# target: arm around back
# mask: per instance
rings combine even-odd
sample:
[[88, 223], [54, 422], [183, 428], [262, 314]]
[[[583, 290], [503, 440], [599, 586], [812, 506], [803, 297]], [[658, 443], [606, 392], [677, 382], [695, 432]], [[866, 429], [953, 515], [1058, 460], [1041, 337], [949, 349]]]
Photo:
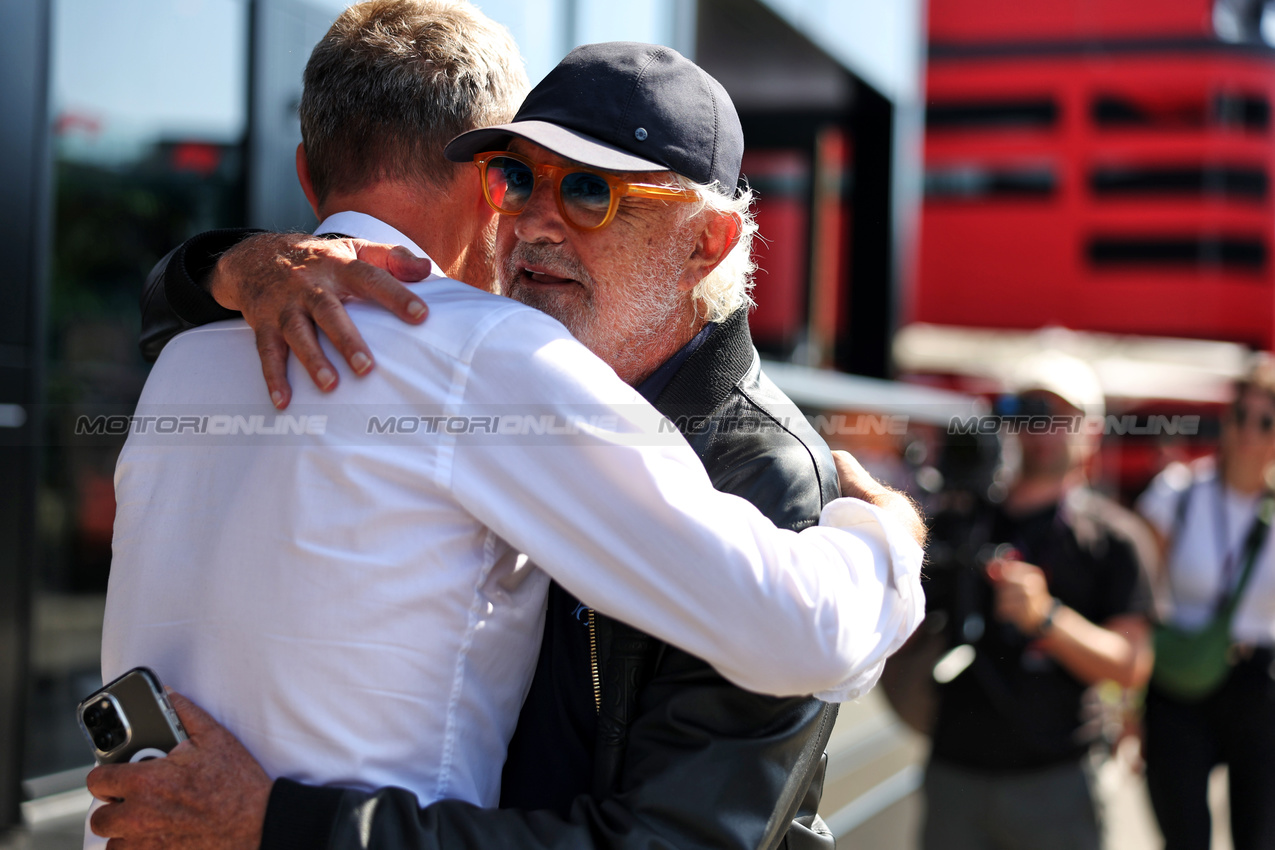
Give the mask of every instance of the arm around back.
[[154, 361], [170, 339], [183, 330], [221, 320], [240, 317], [238, 313], [221, 307], [210, 295], [207, 286], [207, 278], [220, 255], [229, 248], [259, 231], [245, 228], [209, 231], [188, 239], [160, 260], [146, 278], [141, 297], [142, 325], [139, 343], [144, 357], [150, 362]]
[[858, 500], [840, 499], [825, 508], [821, 525], [798, 533], [780, 530], [748, 501], [714, 490], [697, 456], [652, 408], [552, 320], [536, 311], [516, 308], [485, 332], [466, 370], [463, 409], [529, 415], [533, 421], [594, 423], [571, 435], [457, 439], [450, 476], [454, 492], [466, 509], [511, 545], [526, 554], [582, 602], [707, 661], [738, 687], [776, 695], [824, 694], [829, 700], [857, 697], [866, 671], [873, 682], [886, 655], [904, 641], [922, 617], [923, 597], [919, 587], [921, 547], [885, 512]]

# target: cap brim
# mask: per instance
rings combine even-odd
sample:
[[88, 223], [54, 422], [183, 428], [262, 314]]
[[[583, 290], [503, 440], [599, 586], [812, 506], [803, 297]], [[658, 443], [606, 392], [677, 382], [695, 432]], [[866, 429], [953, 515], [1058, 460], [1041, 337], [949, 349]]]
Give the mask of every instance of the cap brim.
[[448, 143], [444, 152], [447, 159], [456, 162], [468, 162], [479, 152], [502, 149], [510, 136], [517, 136], [539, 145], [563, 157], [600, 170], [625, 172], [630, 171], [668, 171], [668, 166], [636, 156], [622, 149], [573, 130], [551, 123], [531, 120], [477, 129], [461, 134]]

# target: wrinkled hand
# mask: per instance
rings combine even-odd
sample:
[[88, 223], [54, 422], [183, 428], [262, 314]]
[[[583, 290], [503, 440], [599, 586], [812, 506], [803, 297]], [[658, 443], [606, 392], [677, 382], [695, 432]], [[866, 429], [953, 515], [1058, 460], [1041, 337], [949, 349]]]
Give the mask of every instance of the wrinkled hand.
[[101, 765], [88, 773], [87, 786], [94, 797], [110, 803], [94, 812], [90, 824], [94, 834], [110, 838], [108, 850], [255, 850], [259, 847], [272, 781], [239, 741], [198, 706], [173, 691], [168, 695], [190, 737], [171, 751], [168, 757], [132, 764]]
[[374, 366], [371, 353], [341, 303], [355, 297], [382, 305], [404, 321], [417, 324], [426, 317], [427, 306], [399, 281], [418, 281], [430, 274], [430, 262], [416, 257], [405, 248], [352, 239], [322, 239], [304, 234], [255, 234], [224, 253], [214, 268], [210, 282], [211, 295], [224, 307], [240, 311], [254, 331], [267, 386], [275, 407], [285, 409], [292, 395], [285, 370], [289, 349], [296, 354], [316, 385], [326, 392], [337, 386], [337, 372], [320, 347], [315, 325], [327, 335], [356, 374], [365, 374]]
[[857, 460], [847, 452], [838, 450], [832, 452], [839, 478], [842, 496], [858, 498], [886, 511], [901, 523], [920, 546], [925, 547], [928, 534], [924, 519], [915, 503], [905, 494], [877, 482]]
[[1036, 636], [1053, 606], [1053, 598], [1042, 570], [1034, 565], [1017, 560], [999, 559], [989, 562], [987, 569], [987, 575], [994, 588], [994, 612], [997, 619], [1013, 624], [1023, 634], [1030, 637]]

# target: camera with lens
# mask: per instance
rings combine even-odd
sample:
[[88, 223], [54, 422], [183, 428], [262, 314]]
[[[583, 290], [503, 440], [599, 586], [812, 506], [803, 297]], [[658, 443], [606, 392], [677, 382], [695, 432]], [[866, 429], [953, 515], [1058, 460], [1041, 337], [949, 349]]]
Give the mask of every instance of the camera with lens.
[[77, 711], [80, 726], [93, 747], [95, 756], [99, 763], [125, 762], [161, 756], [183, 741], [187, 736], [156, 675], [148, 669], [140, 667], [129, 671], [81, 701]]
[[1004, 550], [992, 536], [991, 522], [997, 504], [1005, 497], [1006, 487], [1001, 438], [998, 433], [949, 433], [937, 464], [945, 486], [927, 506], [930, 531], [924, 587], [927, 599], [928, 628], [933, 631], [946, 631], [952, 645], [976, 641], [981, 631], [981, 618], [972, 615], [980, 609], [976, 597], [981, 593], [986, 564]]
[[126, 743], [130, 737], [130, 730], [113, 697], [107, 695], [90, 705], [83, 713], [83, 722], [95, 747], [99, 752], [108, 753]]

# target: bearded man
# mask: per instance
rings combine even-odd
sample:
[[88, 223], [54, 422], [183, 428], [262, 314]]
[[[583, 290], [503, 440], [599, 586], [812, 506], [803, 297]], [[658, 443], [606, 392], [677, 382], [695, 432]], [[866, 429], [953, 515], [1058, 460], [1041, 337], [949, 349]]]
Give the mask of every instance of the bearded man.
[[[920, 616], [914, 591], [916, 561], [900, 520], [920, 536], [919, 519], [905, 503], [844, 460], [853, 492], [880, 506], [867, 512], [886, 556], [871, 640], [852, 650], [854, 674], [819, 695], [767, 696], [731, 681], [752, 666], [781, 667], [766, 645], [737, 647], [744, 660], [726, 676], [728, 650], [713, 665], [699, 656], [582, 606], [564, 586], [552, 584], [538, 666], [504, 768], [499, 811], [443, 799], [420, 808], [418, 797], [400, 788], [338, 789], [280, 779], [247, 795], [230, 793], [255, 767], [250, 755], [217, 725], [200, 723], [202, 745], [164, 763], [99, 768], [89, 780], [95, 795], [125, 800], [93, 825], [120, 836], [166, 835], [166, 846], [251, 846], [223, 838], [227, 821], [257, 827], [261, 846], [386, 847], [818, 846], [832, 841], [815, 814], [835, 701], [863, 693]], [[743, 139], [730, 97], [702, 69], [665, 47], [624, 43], [587, 46], [574, 51], [531, 93], [513, 122], [461, 134], [446, 150], [475, 177], [476, 198], [500, 215], [495, 244], [503, 291], [552, 314], [681, 427], [718, 489], [744, 496], [782, 528], [809, 528], [838, 489], [836, 471], [826, 447], [762, 373], [747, 333], [749, 198], [736, 192]], [[210, 306], [191, 272], [216, 266], [210, 290], [223, 307], [238, 307], [256, 328], [266, 379], [278, 407], [290, 401], [279, 345], [286, 338], [323, 389], [336, 387], [338, 376], [295, 300], [324, 315], [325, 329], [357, 374], [368, 374], [373, 361], [352, 323], [330, 309], [353, 285], [408, 318], [427, 287], [404, 293], [349, 257], [385, 251], [357, 241], [256, 237], [214, 261], [216, 233], [174, 255], [153, 281], [175, 307]], [[186, 309], [186, 322], [208, 321], [224, 314]], [[696, 603], [715, 617], [732, 617], [707, 597]], [[276, 287], [265, 270], [293, 281]]]

